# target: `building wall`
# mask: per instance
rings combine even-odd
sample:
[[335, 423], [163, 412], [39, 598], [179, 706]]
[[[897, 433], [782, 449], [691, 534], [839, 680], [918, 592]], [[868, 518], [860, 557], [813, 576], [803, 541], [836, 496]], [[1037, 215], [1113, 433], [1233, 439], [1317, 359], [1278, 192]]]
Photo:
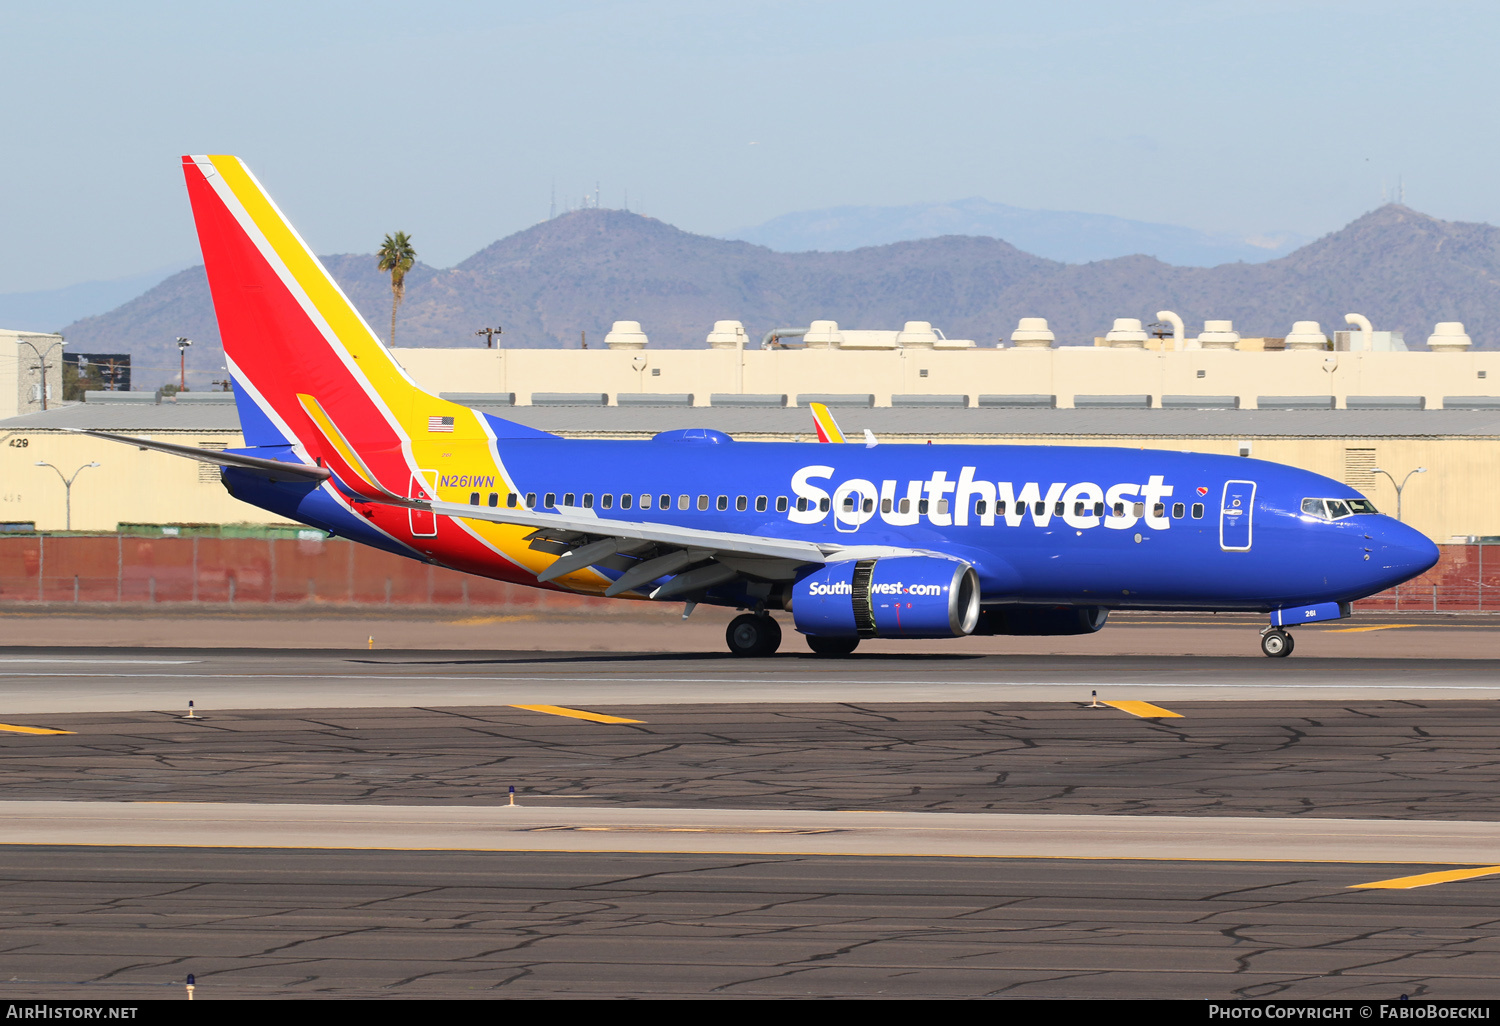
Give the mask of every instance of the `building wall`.
[[[77, 472], [72, 489], [72, 529], [76, 531], [114, 531], [119, 523], [175, 524], [210, 523], [279, 523], [283, 519], [232, 498], [219, 481], [217, 467], [83, 435], [53, 431], [16, 431], [0, 437], [0, 522], [35, 522], [39, 530], [62, 531], [67, 523], [64, 485], [52, 468], [35, 466], [38, 460], [50, 462], [68, 476]], [[180, 444], [221, 448], [243, 444], [238, 432], [186, 433], [142, 432], [140, 436], [158, 438]], [[97, 460], [98, 468], [77, 469]]]
[[825, 393], [874, 394], [876, 406], [890, 405], [892, 394], [964, 394], [975, 406], [982, 394], [1056, 394], [1059, 407], [1072, 407], [1074, 395], [1151, 395], [1157, 405], [1163, 395], [1239, 396], [1241, 408], [1255, 408], [1258, 395], [1334, 396], [1342, 408], [1348, 395], [1423, 396], [1429, 409], [1441, 408], [1445, 396], [1500, 396], [1500, 352], [1358, 352], [1202, 350], [1175, 352], [1066, 346], [1056, 349], [1015, 349], [848, 351], [830, 349], [744, 350], [579, 350], [397, 349], [392, 352], [418, 383], [431, 392], [515, 392], [517, 404], [528, 405], [532, 392], [598, 392], [614, 397], [621, 393], [693, 393], [696, 405], [708, 406], [712, 393], [786, 394]]

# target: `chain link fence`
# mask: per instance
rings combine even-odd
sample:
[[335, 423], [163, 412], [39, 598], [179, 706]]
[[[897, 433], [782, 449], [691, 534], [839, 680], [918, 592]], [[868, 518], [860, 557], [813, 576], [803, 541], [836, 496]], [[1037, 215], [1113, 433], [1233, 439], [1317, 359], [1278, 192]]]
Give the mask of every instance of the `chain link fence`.
[[[493, 609], [625, 611], [629, 604], [497, 581], [419, 562], [341, 539], [197, 537], [142, 537], [115, 535], [0, 536], [0, 603], [170, 603], [434, 606], [469, 606]], [[1355, 603], [1355, 610], [1389, 612], [1500, 612], [1500, 546], [1477, 544], [1442, 544], [1439, 565], [1415, 580]]]

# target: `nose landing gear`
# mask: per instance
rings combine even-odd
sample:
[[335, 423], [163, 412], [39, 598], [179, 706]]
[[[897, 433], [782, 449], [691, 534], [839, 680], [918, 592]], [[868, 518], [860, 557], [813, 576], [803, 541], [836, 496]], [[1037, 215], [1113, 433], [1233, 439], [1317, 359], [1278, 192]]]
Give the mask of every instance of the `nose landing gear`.
[[1280, 628], [1274, 627], [1268, 627], [1261, 632], [1261, 647], [1265, 656], [1275, 658], [1283, 658], [1292, 654], [1295, 646], [1294, 639], [1290, 633]]

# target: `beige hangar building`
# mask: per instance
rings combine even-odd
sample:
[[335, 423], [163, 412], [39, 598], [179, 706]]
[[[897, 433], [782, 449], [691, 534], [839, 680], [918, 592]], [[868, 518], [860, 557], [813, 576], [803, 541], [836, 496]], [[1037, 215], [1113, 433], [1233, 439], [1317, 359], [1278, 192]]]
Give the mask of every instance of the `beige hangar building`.
[[[1157, 338], [1124, 318], [1091, 346], [1055, 346], [1045, 321], [1026, 318], [1001, 346], [948, 339], [923, 321], [895, 330], [848, 330], [828, 320], [750, 340], [736, 321], [718, 321], [702, 349], [654, 349], [636, 322], [617, 322], [603, 349], [394, 349], [393, 354], [423, 388], [449, 399], [567, 437], [645, 439], [659, 431], [692, 426], [716, 427], [739, 440], [816, 441], [808, 403], [828, 403], [848, 436], [862, 440], [866, 428], [881, 442], [1106, 445], [1243, 455], [1301, 467], [1347, 482], [1394, 515], [1400, 482], [1402, 517], [1440, 543], [1500, 535], [1500, 352], [1474, 352], [1461, 324], [1439, 324], [1425, 346], [1409, 351], [1400, 336], [1375, 331], [1351, 314], [1356, 330], [1325, 335], [1317, 324], [1299, 321], [1283, 339], [1241, 339], [1227, 322], [1207, 322], [1199, 336], [1186, 338], [1177, 315], [1161, 312], [1174, 334]], [[215, 449], [241, 445], [233, 393], [90, 392], [83, 403], [41, 402], [38, 350], [58, 337], [0, 331], [0, 521], [14, 530], [113, 532], [123, 525], [271, 524], [270, 515], [228, 497], [213, 467], [78, 434], [77, 428], [105, 430]]]

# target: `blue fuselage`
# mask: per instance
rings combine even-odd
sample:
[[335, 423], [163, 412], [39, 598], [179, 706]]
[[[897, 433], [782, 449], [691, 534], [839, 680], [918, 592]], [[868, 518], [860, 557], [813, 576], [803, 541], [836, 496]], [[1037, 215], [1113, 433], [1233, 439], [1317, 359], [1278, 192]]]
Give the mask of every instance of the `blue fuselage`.
[[[1437, 547], [1419, 532], [1377, 512], [1330, 518], [1303, 513], [1305, 499], [1364, 500], [1354, 489], [1320, 475], [1255, 459], [1140, 449], [1059, 446], [839, 445], [734, 442], [715, 432], [675, 432], [647, 442], [570, 440], [547, 437], [499, 438], [496, 453], [522, 498], [542, 513], [566, 504], [594, 509], [601, 517], [850, 546], [923, 550], [967, 561], [977, 570], [984, 603], [1062, 603], [1144, 609], [1270, 610], [1301, 603], [1351, 601], [1386, 589], [1429, 569], [1438, 559]], [[440, 549], [426, 556], [381, 536], [321, 488], [280, 485], [231, 470], [225, 475], [237, 496], [317, 527], [421, 558], [444, 562]], [[474, 475], [445, 471], [447, 501], [489, 503], [490, 491], [506, 492], [477, 461]], [[737, 588], [708, 593], [706, 601], [737, 605], [742, 599]]]

